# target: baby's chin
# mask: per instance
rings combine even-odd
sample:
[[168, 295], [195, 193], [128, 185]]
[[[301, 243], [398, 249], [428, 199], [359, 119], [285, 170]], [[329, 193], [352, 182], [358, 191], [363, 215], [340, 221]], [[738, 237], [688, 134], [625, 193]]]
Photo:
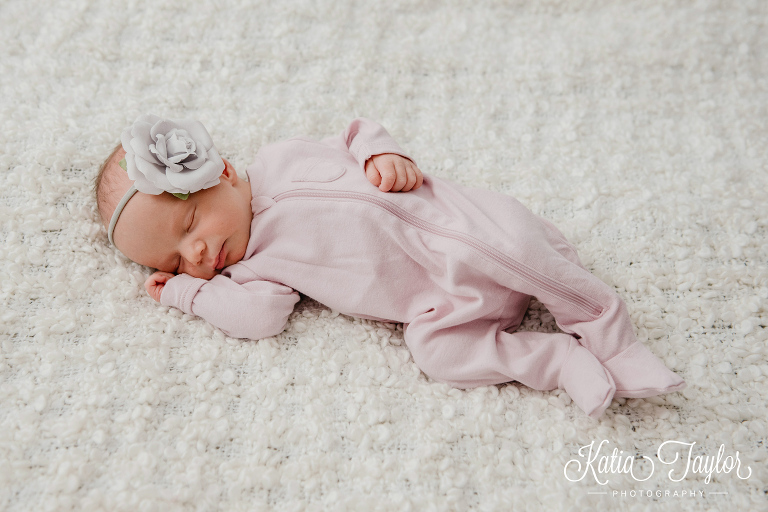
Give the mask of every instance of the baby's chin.
[[[233, 265], [242, 261], [245, 257], [249, 240], [249, 236], [247, 236], [238, 243], [235, 240], [227, 244], [228, 253], [225, 259], [226, 264], [223, 268]], [[250, 229], [248, 234], [250, 235]]]
[[246, 247], [243, 247], [241, 251], [239, 251], [235, 254], [232, 255], [232, 259], [233, 261], [227, 263], [227, 265], [223, 268], [227, 268], [229, 266], [233, 265], [242, 261], [245, 255], [246, 251]]

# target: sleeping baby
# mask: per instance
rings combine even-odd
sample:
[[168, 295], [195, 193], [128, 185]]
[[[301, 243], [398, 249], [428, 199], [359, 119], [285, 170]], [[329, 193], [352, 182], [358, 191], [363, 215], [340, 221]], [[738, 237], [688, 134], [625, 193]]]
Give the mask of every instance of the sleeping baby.
[[[128, 259], [158, 270], [144, 283], [149, 295], [159, 302], [203, 318], [232, 337], [258, 339], [279, 334], [302, 293], [343, 314], [380, 321], [403, 323], [404, 339], [418, 367], [430, 378], [462, 389], [515, 381], [538, 390], [564, 389], [578, 407], [592, 418], [601, 416], [614, 397], [646, 397], [684, 389], [685, 383], [635, 338], [626, 306], [613, 289], [584, 269], [575, 250], [556, 227], [506, 194], [463, 186], [423, 173], [380, 124], [356, 118], [341, 135], [318, 141], [301, 136], [263, 147], [246, 171], [247, 181], [218, 153], [206, 128], [196, 120], [171, 120], [145, 114], [122, 134], [121, 143], [100, 169], [95, 186], [99, 211], [111, 241]], [[516, 332], [533, 295], [549, 309], [563, 333]]]

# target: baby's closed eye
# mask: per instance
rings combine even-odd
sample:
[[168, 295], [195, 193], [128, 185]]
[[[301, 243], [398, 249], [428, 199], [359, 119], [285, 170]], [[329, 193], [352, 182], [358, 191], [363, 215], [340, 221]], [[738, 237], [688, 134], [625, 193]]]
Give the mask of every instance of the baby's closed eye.
[[195, 217], [196, 209], [196, 207], [193, 207], [189, 216], [189, 219], [186, 228], [186, 232], [189, 233], [193, 225]]

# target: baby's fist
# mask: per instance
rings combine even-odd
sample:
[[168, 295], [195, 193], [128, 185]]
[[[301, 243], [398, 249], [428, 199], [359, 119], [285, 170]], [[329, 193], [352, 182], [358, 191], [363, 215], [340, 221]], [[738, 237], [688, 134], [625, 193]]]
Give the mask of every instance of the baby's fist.
[[168, 280], [175, 276], [174, 274], [166, 272], [157, 271], [150, 276], [144, 283], [147, 292], [155, 301], [160, 302], [160, 300], [163, 288]]
[[423, 181], [423, 177], [422, 173], [414, 163], [408, 159], [396, 154], [386, 153], [372, 156], [365, 164], [365, 170], [368, 180], [382, 191], [403, 192], [414, 190], [420, 187]]

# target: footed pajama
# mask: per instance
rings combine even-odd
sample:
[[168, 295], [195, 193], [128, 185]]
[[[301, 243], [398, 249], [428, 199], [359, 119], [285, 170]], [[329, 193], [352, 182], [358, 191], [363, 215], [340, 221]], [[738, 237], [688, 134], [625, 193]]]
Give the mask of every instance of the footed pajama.
[[[365, 318], [404, 323], [404, 338], [417, 365], [431, 378], [462, 388], [516, 381], [539, 390], [563, 388], [589, 416], [599, 417], [615, 396], [643, 397], [681, 389], [686, 385], [635, 338], [625, 304], [611, 288], [584, 269], [571, 245], [551, 223], [535, 215], [510, 195], [462, 186], [427, 174], [420, 189], [404, 193], [381, 192], [368, 181], [363, 170], [366, 160], [377, 153], [405, 154], [381, 126], [369, 120], [356, 119], [341, 136], [318, 141], [299, 137], [263, 147], [247, 170], [252, 192], [253, 221], [246, 257], [209, 281], [182, 275], [170, 279], [162, 292], [162, 303], [205, 318], [231, 336], [256, 339], [279, 334], [299, 297], [296, 290], [342, 313]], [[547, 307], [564, 333], [515, 332], [533, 295]]]

